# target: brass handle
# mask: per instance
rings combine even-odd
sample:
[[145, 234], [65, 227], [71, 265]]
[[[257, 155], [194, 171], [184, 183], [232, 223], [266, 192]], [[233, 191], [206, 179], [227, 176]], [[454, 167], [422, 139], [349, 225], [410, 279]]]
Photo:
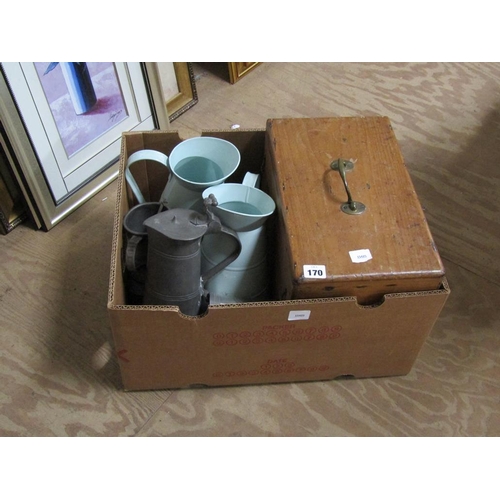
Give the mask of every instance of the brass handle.
[[341, 210], [345, 213], [349, 215], [357, 215], [361, 214], [366, 210], [366, 206], [362, 203], [358, 201], [354, 201], [351, 194], [347, 181], [346, 176], [346, 171], [350, 171], [354, 168], [354, 164], [347, 160], [339, 158], [339, 159], [332, 162], [330, 166], [334, 170], [339, 171], [340, 176], [343, 182], [348, 198], [346, 203], [341, 204]]

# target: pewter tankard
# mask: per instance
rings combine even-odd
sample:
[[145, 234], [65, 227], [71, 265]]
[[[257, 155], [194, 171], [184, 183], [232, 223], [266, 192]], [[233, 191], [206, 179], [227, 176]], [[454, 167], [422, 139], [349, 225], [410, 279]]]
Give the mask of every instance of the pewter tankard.
[[[202, 214], [193, 210], [180, 208], [159, 213], [147, 219], [144, 223], [148, 233], [147, 273], [144, 300], [144, 304], [155, 305], [177, 305], [182, 313], [191, 316], [197, 316], [205, 311], [209, 303], [208, 293], [205, 289], [205, 283], [237, 258], [241, 251], [241, 244], [236, 232], [222, 225], [217, 217], [207, 207], [211, 202], [211, 198], [205, 201], [206, 213]], [[229, 235], [237, 243], [233, 252], [210, 269], [201, 274], [201, 240], [207, 234], [218, 234]]]

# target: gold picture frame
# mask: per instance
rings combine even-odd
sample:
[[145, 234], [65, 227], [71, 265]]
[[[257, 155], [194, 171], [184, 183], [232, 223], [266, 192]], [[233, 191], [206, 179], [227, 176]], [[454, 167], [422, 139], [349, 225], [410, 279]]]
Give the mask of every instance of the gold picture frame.
[[174, 62], [174, 69], [179, 89], [179, 93], [166, 102], [170, 123], [197, 103], [198, 99], [194, 77], [193, 68], [191, 63], [184, 63]]
[[245, 75], [256, 67], [262, 63], [258, 62], [228, 62], [228, 66], [229, 72], [230, 83], [233, 84], [240, 80]]
[[[150, 88], [157, 110], [161, 108], [167, 112], [165, 114], [158, 112], [160, 129], [169, 129], [169, 124], [197, 103], [198, 99], [192, 63], [182, 62], [165, 63], [151, 62], [146, 62], [145, 66]], [[162, 78], [165, 68], [160, 68], [160, 65], [168, 65], [175, 80], [175, 88], [170, 96], [165, 94]]]

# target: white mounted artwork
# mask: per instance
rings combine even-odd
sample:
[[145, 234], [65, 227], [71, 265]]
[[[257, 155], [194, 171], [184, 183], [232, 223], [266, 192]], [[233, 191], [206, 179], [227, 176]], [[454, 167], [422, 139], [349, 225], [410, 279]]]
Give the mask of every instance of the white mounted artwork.
[[[17, 150], [27, 186], [36, 202], [44, 226], [48, 229], [75, 208], [116, 177], [118, 170], [117, 161], [119, 157], [122, 132], [157, 129], [154, 110], [141, 63], [96, 62], [90, 63], [11, 62], [2, 64], [4, 83], [8, 91], [2, 86], [2, 94], [7, 97], [2, 104], [2, 122], [11, 123], [6, 127], [10, 141]], [[32, 144], [32, 152], [26, 153], [26, 143]]]

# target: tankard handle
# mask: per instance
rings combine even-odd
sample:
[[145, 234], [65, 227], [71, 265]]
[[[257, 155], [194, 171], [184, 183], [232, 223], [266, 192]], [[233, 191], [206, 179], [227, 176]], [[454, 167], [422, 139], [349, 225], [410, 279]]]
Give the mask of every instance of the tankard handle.
[[127, 241], [125, 253], [125, 266], [127, 270], [133, 272], [138, 271], [142, 267], [146, 265], [146, 257], [147, 251], [148, 250], [144, 251], [145, 246], [142, 252], [139, 248], [139, 244], [143, 243], [144, 237], [142, 236], [132, 235], [128, 241]]
[[129, 156], [126, 164], [125, 173], [125, 178], [135, 197], [139, 203], [145, 203], [146, 201], [135, 180], [129, 168], [133, 163], [144, 160], [156, 161], [169, 169], [168, 160], [168, 156], [158, 151], [154, 150], [144, 149], [136, 152]]
[[208, 229], [206, 234], [221, 233], [226, 234], [233, 238], [237, 243], [236, 247], [232, 253], [222, 261], [206, 272], [202, 276], [202, 282], [205, 283], [221, 271], [235, 260], [237, 259], [241, 252], [242, 248], [241, 242], [236, 232], [228, 227], [222, 225], [219, 218], [212, 213], [209, 206], [217, 206], [217, 201], [214, 195], [210, 193], [209, 197], [203, 199], [206, 212], [208, 216]]

